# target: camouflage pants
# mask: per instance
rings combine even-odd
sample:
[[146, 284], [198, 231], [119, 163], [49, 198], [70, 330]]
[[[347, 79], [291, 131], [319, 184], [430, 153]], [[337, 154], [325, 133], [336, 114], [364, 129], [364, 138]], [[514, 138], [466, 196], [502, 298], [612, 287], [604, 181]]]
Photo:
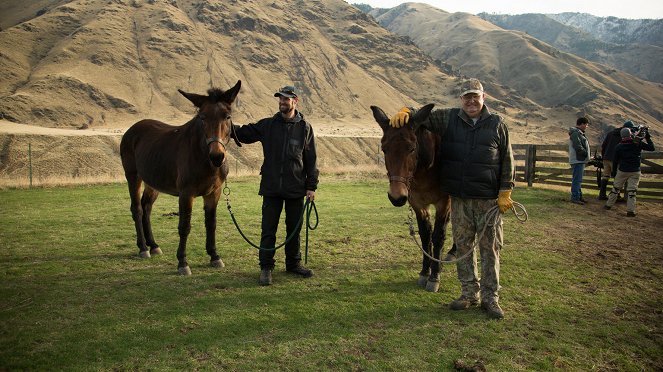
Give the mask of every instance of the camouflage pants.
[[[479, 280], [477, 269], [477, 257], [476, 252], [457, 262], [457, 272], [461, 287], [462, 295], [469, 298], [478, 298], [479, 294], [483, 302], [497, 301], [499, 287], [500, 249], [503, 243], [503, 232], [502, 219], [493, 226], [487, 226], [484, 234], [478, 243], [481, 262], [481, 279]], [[486, 221], [486, 214], [490, 208], [496, 206], [496, 199], [464, 199], [456, 197], [451, 197], [451, 218], [453, 238], [457, 248], [456, 256], [461, 257], [474, 248], [475, 242], [487, 222], [491, 223], [494, 221]]]

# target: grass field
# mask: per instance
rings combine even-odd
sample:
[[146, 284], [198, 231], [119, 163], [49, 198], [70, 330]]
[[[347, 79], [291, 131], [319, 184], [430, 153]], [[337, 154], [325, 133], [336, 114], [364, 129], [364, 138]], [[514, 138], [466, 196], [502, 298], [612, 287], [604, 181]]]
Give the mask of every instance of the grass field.
[[[126, 188], [123, 184], [15, 190], [0, 190], [0, 241], [1, 283], [0, 370], [453, 370], [455, 366], [484, 367], [488, 370], [657, 370], [663, 369], [663, 245], [661, 204], [639, 203], [639, 216], [626, 222], [615, 211], [603, 212], [597, 202], [584, 209], [566, 202], [567, 191], [517, 188], [512, 195], [529, 211], [529, 221], [521, 225], [512, 215], [505, 216], [505, 246], [502, 253], [500, 301], [507, 317], [500, 321], [490, 320], [478, 308], [454, 313], [447, 306], [460, 292], [455, 266], [444, 266], [440, 293], [428, 293], [416, 286], [421, 256], [407, 232], [408, 209], [392, 207], [386, 197], [386, 180], [323, 176], [316, 200], [320, 221], [318, 229], [312, 232], [308, 266], [316, 272], [311, 280], [290, 276], [283, 271], [283, 251], [277, 252], [277, 266], [272, 287], [258, 287], [257, 252], [243, 241], [230, 220], [224, 201], [219, 204], [217, 234], [218, 250], [227, 267], [212, 269], [204, 249], [202, 200], [196, 199], [188, 252], [192, 277], [177, 276], [177, 199], [162, 194], [153, 211], [154, 234], [165, 255], [139, 260]], [[259, 240], [260, 206], [257, 177], [247, 177], [230, 181], [232, 208], [246, 234], [255, 241]]]

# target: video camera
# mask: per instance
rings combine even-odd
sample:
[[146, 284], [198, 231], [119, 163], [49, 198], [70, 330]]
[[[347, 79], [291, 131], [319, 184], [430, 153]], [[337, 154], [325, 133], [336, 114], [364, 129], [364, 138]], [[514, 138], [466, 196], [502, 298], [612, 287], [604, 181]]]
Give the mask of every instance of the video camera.
[[602, 155], [598, 154], [595, 153], [593, 157], [591, 158], [587, 164], [591, 166], [594, 166], [600, 169], [604, 168], [603, 167]]
[[601, 185], [602, 179], [603, 166], [602, 155], [595, 151], [593, 156], [589, 161], [587, 164], [596, 167], [596, 179], [597, 185], [600, 189]]
[[635, 127], [631, 130], [633, 134], [634, 137], [638, 137], [643, 138], [647, 136], [649, 128], [647, 127], [649, 126], [641, 125], [637, 125], [639, 126]]

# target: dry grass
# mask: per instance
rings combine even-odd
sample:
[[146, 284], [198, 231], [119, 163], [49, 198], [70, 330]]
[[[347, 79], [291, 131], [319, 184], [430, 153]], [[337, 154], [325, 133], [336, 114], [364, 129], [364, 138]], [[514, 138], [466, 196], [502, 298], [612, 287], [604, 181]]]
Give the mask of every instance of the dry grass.
[[[13, 189], [23, 189], [33, 187], [41, 188], [46, 187], [53, 187], [79, 185], [100, 185], [126, 182], [123, 175], [112, 174], [114, 175], [83, 176], [79, 177], [57, 176], [33, 178], [32, 185], [28, 176], [16, 177], [18, 176], [4, 177], [0, 178], [0, 190]], [[331, 177], [344, 180], [357, 180], [382, 177], [385, 173], [384, 166], [380, 164], [366, 164], [353, 166], [349, 165], [342, 166], [320, 167], [321, 177]], [[228, 180], [232, 182], [234, 177], [238, 177], [242, 178], [246, 177], [257, 176], [259, 172], [254, 168], [241, 167], [237, 168], [231, 167]]]

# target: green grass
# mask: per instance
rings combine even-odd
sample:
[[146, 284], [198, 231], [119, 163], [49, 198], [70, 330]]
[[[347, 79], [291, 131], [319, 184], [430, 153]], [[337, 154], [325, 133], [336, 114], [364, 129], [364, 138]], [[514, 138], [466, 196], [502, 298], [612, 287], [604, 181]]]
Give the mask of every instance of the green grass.
[[[450, 370], [456, 361], [472, 365], [479, 362], [489, 370], [655, 370], [663, 365], [662, 301], [659, 290], [663, 277], [660, 250], [636, 265], [597, 265], [595, 258], [585, 256], [576, 239], [557, 233], [583, 216], [569, 217], [573, 207], [565, 202], [567, 192], [536, 189], [516, 189], [513, 197], [527, 207], [531, 219], [522, 225], [511, 216], [505, 217], [505, 247], [502, 253], [501, 303], [507, 315], [503, 321], [491, 321], [478, 309], [452, 313], [446, 305], [460, 293], [454, 266], [444, 266], [440, 293], [428, 293], [416, 286], [421, 255], [407, 233], [407, 209], [392, 207], [386, 197], [386, 180], [360, 179], [323, 178], [316, 200], [321, 223], [312, 233], [308, 266], [315, 270], [314, 278], [306, 280], [283, 273], [283, 253], [279, 249], [273, 287], [259, 287], [257, 251], [244, 242], [233, 226], [223, 200], [219, 203], [217, 237], [219, 252], [227, 267], [212, 269], [204, 249], [202, 199], [196, 199], [187, 253], [193, 276], [177, 276], [177, 217], [167, 215], [177, 210], [177, 198], [161, 194], [153, 211], [154, 234], [165, 255], [139, 260], [125, 185], [113, 185], [0, 191], [0, 296], [0, 370], [125, 370], [129, 369], [176, 370], [209, 369], [246, 370]], [[260, 205], [257, 179], [250, 177], [230, 181], [232, 207], [243, 230], [254, 241], [259, 241]], [[599, 244], [601, 236], [587, 236], [581, 245]]]

